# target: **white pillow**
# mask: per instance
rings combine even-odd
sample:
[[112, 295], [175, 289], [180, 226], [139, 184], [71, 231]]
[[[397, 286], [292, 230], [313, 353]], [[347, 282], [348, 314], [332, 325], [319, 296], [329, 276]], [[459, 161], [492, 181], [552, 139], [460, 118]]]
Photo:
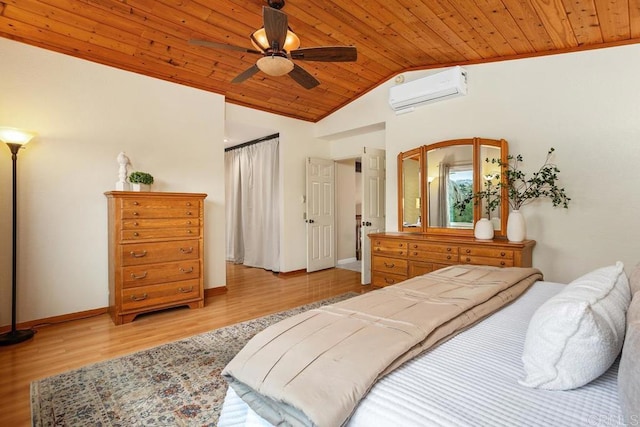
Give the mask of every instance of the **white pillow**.
[[586, 384], [604, 373], [616, 359], [622, 348], [626, 326], [625, 314], [630, 302], [629, 282], [623, 270], [623, 264], [619, 261], [613, 266], [605, 267], [589, 273], [575, 280], [559, 293], [545, 302], [534, 314], [528, 327], [522, 360], [524, 364], [525, 376], [519, 383], [524, 386], [550, 390], [564, 390], [576, 388]]

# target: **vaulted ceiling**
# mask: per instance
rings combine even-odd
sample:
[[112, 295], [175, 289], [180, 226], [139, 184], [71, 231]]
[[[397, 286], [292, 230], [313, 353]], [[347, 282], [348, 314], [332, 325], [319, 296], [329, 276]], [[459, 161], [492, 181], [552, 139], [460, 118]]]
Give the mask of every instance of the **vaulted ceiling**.
[[640, 0], [366, 0], [358, 1], [328, 0], [288, 0], [282, 11], [288, 15], [289, 26], [299, 37], [303, 47], [353, 45], [358, 51], [358, 61], [341, 63], [294, 61], [322, 83], [311, 90], [303, 89], [288, 76], [270, 77], [261, 72], [240, 84], [230, 83], [234, 78], [255, 63], [256, 55], [244, 52], [210, 48], [189, 44], [189, 39], [200, 39], [252, 49], [248, 36], [262, 25], [262, 0], [0, 0], [0, 36], [96, 62], [221, 94], [230, 102], [304, 120], [315, 122], [397, 74], [404, 71], [536, 56], [640, 42]]

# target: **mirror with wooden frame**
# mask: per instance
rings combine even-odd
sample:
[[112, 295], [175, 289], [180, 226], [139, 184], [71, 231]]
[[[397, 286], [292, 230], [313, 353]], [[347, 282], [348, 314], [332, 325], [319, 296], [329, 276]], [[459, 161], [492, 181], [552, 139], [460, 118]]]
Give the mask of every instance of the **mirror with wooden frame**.
[[422, 147], [420, 147], [410, 151], [398, 154], [398, 194], [399, 200], [398, 204], [399, 226], [399, 230], [410, 232], [422, 232], [424, 229], [422, 223], [423, 200], [422, 181], [422, 172], [424, 169], [423, 159], [424, 159]]
[[[500, 198], [499, 206], [487, 210], [489, 200], [481, 199], [478, 204], [472, 201], [461, 208], [459, 202], [482, 190], [496, 190], [497, 181], [501, 176], [498, 160], [507, 163], [508, 145], [506, 141], [482, 138], [470, 138], [444, 141], [424, 146], [398, 155], [398, 196], [399, 230], [465, 236], [473, 236], [474, 224], [481, 218], [488, 218], [494, 223], [495, 236], [504, 236], [506, 232], [506, 222], [508, 211], [507, 190], [494, 191], [495, 196]], [[415, 184], [416, 176], [419, 181], [419, 185]]]

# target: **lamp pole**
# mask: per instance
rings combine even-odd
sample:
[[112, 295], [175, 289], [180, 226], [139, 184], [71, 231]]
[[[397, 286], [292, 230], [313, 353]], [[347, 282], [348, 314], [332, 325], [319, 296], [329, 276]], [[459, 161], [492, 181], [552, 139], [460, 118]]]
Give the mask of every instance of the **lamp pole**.
[[17, 330], [16, 323], [16, 309], [17, 279], [17, 155], [19, 150], [23, 144], [17, 143], [6, 142], [12, 154], [12, 227], [13, 231], [12, 240], [12, 310], [11, 331], [0, 335], [0, 346], [5, 346], [23, 342], [32, 338], [35, 332], [33, 329], [21, 330]]

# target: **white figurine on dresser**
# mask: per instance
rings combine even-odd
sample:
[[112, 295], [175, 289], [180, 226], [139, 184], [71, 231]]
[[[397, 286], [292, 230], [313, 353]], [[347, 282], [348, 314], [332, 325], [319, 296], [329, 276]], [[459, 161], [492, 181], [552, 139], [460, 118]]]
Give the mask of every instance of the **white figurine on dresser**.
[[120, 152], [117, 157], [117, 161], [119, 165], [119, 170], [118, 172], [119, 180], [116, 184], [116, 190], [121, 191], [130, 191], [130, 185], [127, 181], [128, 172], [127, 171], [127, 167], [130, 163], [130, 159], [126, 155], [124, 152]]

